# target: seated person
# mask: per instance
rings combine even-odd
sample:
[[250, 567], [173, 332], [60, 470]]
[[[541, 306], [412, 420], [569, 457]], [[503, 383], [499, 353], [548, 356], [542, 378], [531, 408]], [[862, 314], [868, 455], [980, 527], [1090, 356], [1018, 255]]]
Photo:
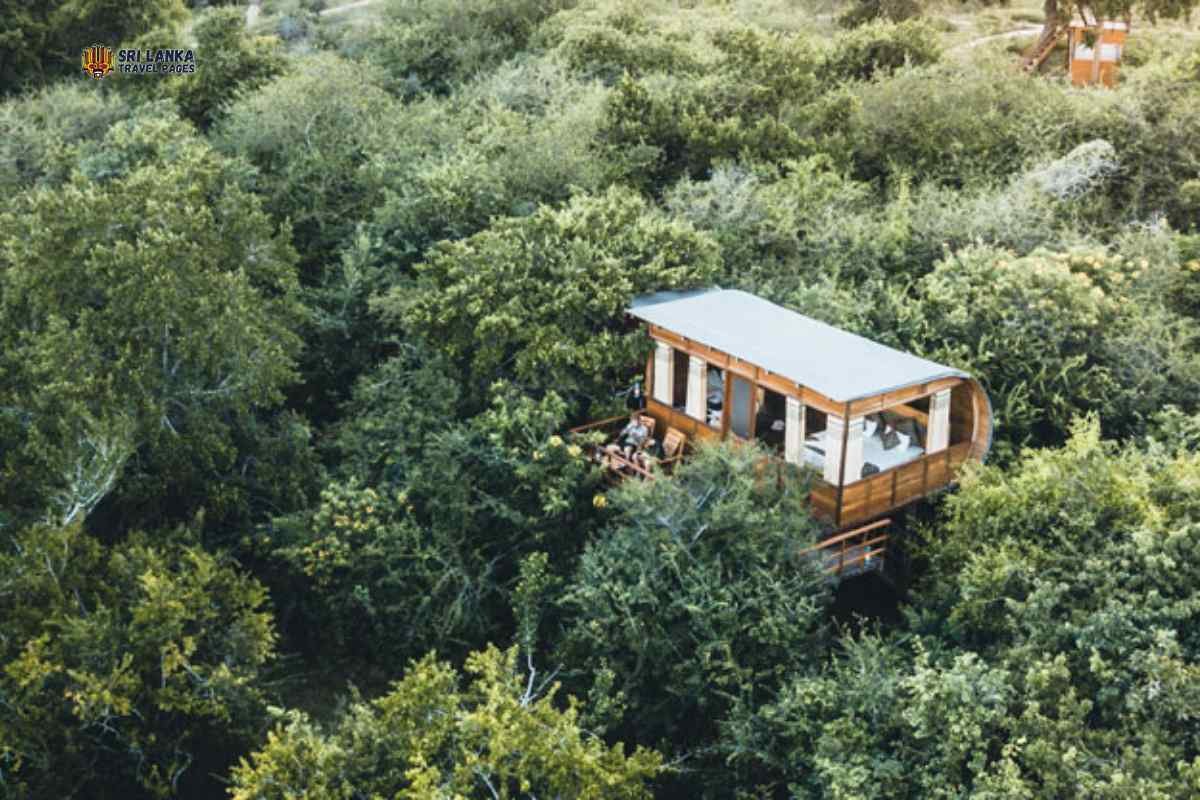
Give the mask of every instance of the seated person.
[[640, 450], [649, 437], [649, 430], [642, 419], [642, 415], [636, 412], [631, 414], [629, 422], [617, 436], [617, 445], [624, 453], [627, 459], [636, 450]]

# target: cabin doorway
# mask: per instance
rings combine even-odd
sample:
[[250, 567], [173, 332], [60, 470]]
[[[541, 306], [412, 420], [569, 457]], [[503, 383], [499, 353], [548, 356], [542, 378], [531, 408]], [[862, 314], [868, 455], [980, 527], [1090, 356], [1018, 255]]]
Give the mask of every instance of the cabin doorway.
[[787, 405], [785, 396], [764, 387], [758, 387], [756, 400], [755, 437], [769, 448], [780, 455], [784, 454], [786, 429]]

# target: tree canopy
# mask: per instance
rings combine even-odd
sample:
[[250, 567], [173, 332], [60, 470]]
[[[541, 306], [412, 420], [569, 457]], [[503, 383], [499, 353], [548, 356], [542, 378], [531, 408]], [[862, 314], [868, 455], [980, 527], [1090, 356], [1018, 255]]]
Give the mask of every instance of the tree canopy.
[[[812, 800], [874, 798], [1173, 798], [1200, 796], [1200, 495], [1200, 58], [1190, 0], [1110, 0], [1090, 7], [1100, 19], [1134, 15], [1113, 88], [1071, 86], [1061, 47], [1033, 74], [1018, 69], [1042, 18], [1054, 35], [1076, 0], [938, 8], [911, 0], [699, 2], [575, 0], [313, 0], [0, 3], [0, 798], [614, 798]], [[807, 505], [816, 473], [782, 461], [775, 435], [707, 442], [703, 419], [656, 423], [688, 434], [682, 458], [619, 479], [592, 448], [617, 428], [653, 347], [628, 307], [645, 293], [711, 287], [745, 290], [800, 314], [970, 374], [987, 391], [993, 421], [985, 464], [968, 463], [948, 489], [888, 513], [883, 570], [836, 577], [810, 547], [837, 532]], [[195, 72], [86, 77], [78, 67], [81, 47], [194, 49]], [[775, 417], [780, 383], [766, 379], [752, 404]], [[821, 430], [820, 408], [807, 404], [807, 433]], [[812, 341], [771, 342], [804, 352]]]

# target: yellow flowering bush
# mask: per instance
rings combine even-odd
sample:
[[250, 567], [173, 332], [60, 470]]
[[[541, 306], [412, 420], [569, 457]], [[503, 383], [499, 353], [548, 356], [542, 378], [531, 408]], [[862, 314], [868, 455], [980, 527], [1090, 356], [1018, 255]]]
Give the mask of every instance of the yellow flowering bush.
[[[299, 547], [295, 552], [302, 564], [301, 570], [320, 584], [328, 586], [337, 570], [349, 567], [356, 552], [364, 542], [380, 538], [384, 533], [396, 504], [384, 501], [375, 489], [358, 487], [353, 481], [347, 484], [333, 484], [321, 492], [321, 502], [313, 516], [311, 530], [317, 535], [310, 542]], [[401, 493], [396, 499], [403, 505], [406, 499]]]

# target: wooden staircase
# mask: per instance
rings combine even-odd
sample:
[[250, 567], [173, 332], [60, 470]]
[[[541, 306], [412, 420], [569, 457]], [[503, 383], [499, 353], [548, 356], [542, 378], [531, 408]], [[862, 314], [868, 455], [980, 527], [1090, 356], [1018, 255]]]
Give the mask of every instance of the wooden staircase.
[[823, 572], [834, 581], [874, 571], [882, 570], [888, 547], [889, 534], [882, 531], [892, 523], [892, 518], [884, 518], [825, 539], [802, 551], [799, 556], [817, 560]]
[[1022, 69], [1029, 74], [1035, 72], [1053, 51], [1059, 41], [1067, 32], [1069, 28], [1069, 19], [1067, 20], [1060, 20], [1049, 34], [1043, 34], [1022, 56]]

